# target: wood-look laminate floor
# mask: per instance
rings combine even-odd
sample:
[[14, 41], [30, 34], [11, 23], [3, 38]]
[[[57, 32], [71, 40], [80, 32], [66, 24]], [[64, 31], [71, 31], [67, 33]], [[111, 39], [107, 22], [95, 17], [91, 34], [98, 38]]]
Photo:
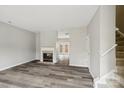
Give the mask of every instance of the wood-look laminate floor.
[[23, 88], [92, 88], [93, 86], [93, 80], [91, 74], [89, 72], [88, 68], [84, 67], [80, 67], [66, 66], [54, 65], [44, 64], [36, 62], [31, 62], [11, 68], [3, 71], [0, 71], [0, 87], [9, 88], [14, 88], [18, 87]]

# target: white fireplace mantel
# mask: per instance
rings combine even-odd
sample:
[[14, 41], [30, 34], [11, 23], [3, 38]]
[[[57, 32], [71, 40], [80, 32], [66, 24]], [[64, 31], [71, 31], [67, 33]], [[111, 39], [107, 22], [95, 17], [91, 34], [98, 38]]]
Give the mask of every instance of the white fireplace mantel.
[[56, 52], [55, 48], [51, 47], [41, 47], [41, 57], [40, 61], [43, 62], [43, 53], [53, 53], [53, 64], [57, 62], [56, 59]]

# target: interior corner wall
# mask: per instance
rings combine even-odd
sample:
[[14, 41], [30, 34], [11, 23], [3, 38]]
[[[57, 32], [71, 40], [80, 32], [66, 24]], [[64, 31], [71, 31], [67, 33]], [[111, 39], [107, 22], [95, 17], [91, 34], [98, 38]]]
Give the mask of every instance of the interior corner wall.
[[[116, 9], [114, 5], [104, 5], [106, 6], [101, 6], [100, 9], [101, 10], [100, 13], [101, 11], [100, 16], [100, 52], [101, 54], [108, 50], [109, 49], [113, 46], [115, 45], [115, 30], [116, 26], [115, 22], [116, 16]], [[115, 49], [115, 48], [113, 49], [104, 56], [101, 57], [100, 62], [100, 76], [102, 76], [111, 71], [115, 69], [116, 64]]]
[[35, 60], [36, 55], [35, 38], [35, 33], [19, 28], [11, 25], [0, 22], [0, 70], [3, 70], [8, 68], [11, 67], [24, 63], [34, 60]]
[[37, 32], [36, 35], [36, 60], [40, 60], [40, 45], [41, 47], [40, 42], [40, 32]]
[[83, 28], [74, 28], [67, 30], [69, 32], [70, 36], [70, 58], [69, 56], [70, 60], [70, 65], [74, 66], [78, 66], [87, 67], [89, 66], [89, 47], [88, 43], [89, 41], [87, 37], [87, 28], [85, 27], [81, 27]]
[[98, 78], [100, 75], [100, 57], [99, 53], [100, 49], [100, 8], [98, 8], [94, 16], [90, 22], [87, 28], [88, 30], [89, 37], [90, 43], [90, 67], [89, 68], [90, 72], [94, 78]]

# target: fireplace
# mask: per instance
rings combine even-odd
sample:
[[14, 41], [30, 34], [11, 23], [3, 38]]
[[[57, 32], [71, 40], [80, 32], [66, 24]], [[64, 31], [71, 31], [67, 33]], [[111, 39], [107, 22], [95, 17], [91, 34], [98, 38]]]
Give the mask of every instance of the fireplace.
[[51, 64], [55, 64], [57, 61], [56, 56], [56, 52], [54, 48], [52, 47], [41, 47], [41, 57], [40, 61], [43, 63], [44, 63], [48, 64], [46, 63]]
[[43, 61], [46, 62], [53, 62], [53, 53], [43, 53]]

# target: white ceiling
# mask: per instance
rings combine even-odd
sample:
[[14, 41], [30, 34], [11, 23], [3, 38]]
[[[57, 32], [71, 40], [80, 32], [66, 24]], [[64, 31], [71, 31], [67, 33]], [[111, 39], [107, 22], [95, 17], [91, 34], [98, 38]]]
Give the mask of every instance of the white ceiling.
[[66, 5], [59, 6], [61, 5], [56, 6], [52, 6], [48, 5], [49, 6], [43, 5], [30, 5], [23, 6], [25, 5], [18, 6], [20, 5], [13, 6], [15, 5], [7, 6], [2, 6], [1, 4], [0, 9], [0, 21], [7, 23], [9, 22], [7, 21], [11, 21], [11, 24], [21, 28], [26, 29], [30, 31], [41, 31], [45, 29], [56, 29], [67, 28], [78, 27], [87, 26], [90, 21], [95, 13], [98, 7], [99, 6], [89, 5], [72, 5], [64, 6]]

